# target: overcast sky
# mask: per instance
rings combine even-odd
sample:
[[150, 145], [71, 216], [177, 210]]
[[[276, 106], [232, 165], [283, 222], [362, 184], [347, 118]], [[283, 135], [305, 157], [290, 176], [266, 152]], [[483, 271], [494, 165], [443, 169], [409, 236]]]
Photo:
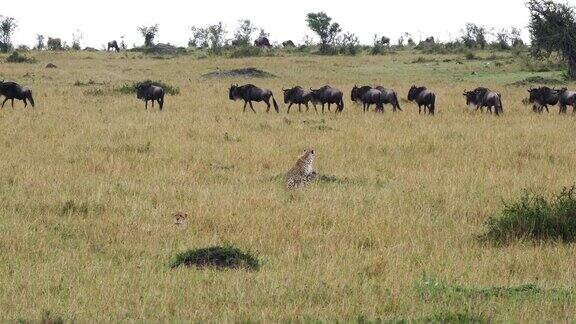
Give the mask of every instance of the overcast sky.
[[[404, 32], [410, 32], [416, 41], [430, 35], [445, 41], [456, 38], [465, 22], [473, 22], [497, 29], [515, 26], [523, 29], [523, 38], [528, 39], [526, 28], [528, 21], [528, 12], [525, 6], [525, 0], [445, 0], [441, 1], [423, 0], [402, 0], [398, 1], [378, 0], [351, 1], [329, 0], [288, 0], [279, 2], [267, 0], [219, 1], [205, 1], [141, 0], [137, 1], [107, 0], [92, 1], [34, 0], [15, 1], [5, 0], [0, 7], [0, 15], [17, 18], [18, 27], [14, 36], [14, 43], [32, 46], [38, 33], [48, 36], [61, 38], [70, 44], [73, 31], [80, 30], [84, 36], [82, 46], [102, 47], [107, 41], [125, 36], [127, 46], [139, 45], [143, 42], [137, 31], [136, 26], [160, 24], [158, 41], [178, 45], [185, 45], [190, 38], [190, 26], [211, 24], [223, 21], [231, 38], [239, 19], [250, 19], [257, 27], [262, 27], [271, 34], [271, 41], [279, 42], [290, 39], [299, 44], [305, 35], [314, 36], [306, 27], [305, 16], [308, 12], [324, 11], [342, 26], [343, 30], [355, 33], [362, 43], [370, 44], [375, 33], [388, 36], [395, 40]], [[568, 0], [568, 4], [575, 5], [576, 0]]]

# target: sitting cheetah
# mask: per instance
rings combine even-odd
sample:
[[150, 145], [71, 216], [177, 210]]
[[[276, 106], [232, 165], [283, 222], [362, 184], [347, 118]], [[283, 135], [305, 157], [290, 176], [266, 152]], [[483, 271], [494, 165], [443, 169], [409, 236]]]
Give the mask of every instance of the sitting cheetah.
[[297, 161], [295, 166], [287, 173], [287, 188], [291, 190], [300, 188], [305, 186], [311, 182], [316, 178], [317, 174], [314, 170], [314, 166], [315, 154], [314, 150], [306, 150], [302, 156]]
[[188, 215], [187, 213], [180, 212], [176, 212], [178, 213], [173, 214], [174, 220], [174, 224], [178, 226], [179, 225], [185, 225], [186, 221], [187, 221]]

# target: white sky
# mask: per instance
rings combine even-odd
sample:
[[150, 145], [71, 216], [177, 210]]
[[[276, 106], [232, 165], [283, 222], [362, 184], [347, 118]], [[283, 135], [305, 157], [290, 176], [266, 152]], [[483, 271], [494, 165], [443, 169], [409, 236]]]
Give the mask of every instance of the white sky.
[[[190, 26], [212, 24], [222, 20], [228, 31], [228, 37], [232, 37], [239, 19], [250, 19], [258, 27], [262, 27], [271, 34], [271, 40], [278, 43], [291, 38], [296, 43], [300, 43], [305, 35], [314, 36], [306, 27], [305, 16], [308, 12], [324, 11], [342, 26], [343, 30], [352, 32], [359, 36], [361, 43], [372, 44], [373, 34], [386, 35], [395, 41], [403, 32], [410, 32], [416, 41], [430, 35], [444, 41], [456, 38], [466, 22], [473, 22], [498, 29], [513, 26], [523, 28], [523, 38], [528, 39], [526, 28], [528, 21], [528, 13], [523, 0], [446, 0], [442, 1], [426, 0], [401, 0], [397, 1], [379, 0], [350, 1], [334, 0], [286, 0], [281, 2], [266, 0], [207, 1], [141, 0], [137, 1], [107, 0], [92, 1], [36, 0], [11, 1], [5, 0], [0, 7], [0, 15], [17, 18], [18, 27], [13, 40], [15, 44], [34, 45], [36, 33], [60, 38], [70, 44], [72, 39], [72, 33], [78, 29], [85, 35], [81, 46], [101, 47], [108, 41], [124, 35], [128, 46], [139, 45], [143, 42], [136, 29], [140, 25], [160, 24], [159, 35], [156, 41], [178, 45], [186, 45], [190, 35]], [[567, 0], [569, 4], [576, 5], [576, 0]]]

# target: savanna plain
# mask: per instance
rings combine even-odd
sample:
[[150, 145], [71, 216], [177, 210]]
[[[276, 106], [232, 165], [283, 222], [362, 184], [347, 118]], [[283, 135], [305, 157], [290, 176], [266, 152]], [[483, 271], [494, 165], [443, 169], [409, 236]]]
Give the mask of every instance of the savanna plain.
[[[560, 80], [561, 71], [534, 72], [524, 69], [521, 59], [509, 53], [480, 52], [474, 60], [466, 60], [463, 55], [426, 55], [408, 50], [380, 56], [333, 57], [290, 55], [236, 59], [188, 56], [157, 58], [138, 53], [32, 52], [38, 62], [29, 64], [0, 63], [0, 78], [16, 81], [33, 89], [37, 108], [25, 110], [21, 101], [0, 111], [0, 321], [38, 321], [45, 318], [76, 322], [299, 321], [404, 321], [571, 322], [575, 317], [576, 248], [563, 242], [515, 242], [505, 245], [492, 245], [478, 239], [486, 229], [486, 220], [528, 189], [551, 195], [576, 182], [576, 116], [559, 116], [557, 107], [538, 115], [522, 102], [530, 85], [512, 85], [534, 75]], [[260, 261], [259, 271], [169, 267], [170, 261], [180, 251], [217, 245], [238, 247], [255, 255]], [[316, 88], [328, 83], [346, 93], [344, 113], [286, 112], [281, 89], [297, 85]], [[403, 112], [363, 113], [361, 107], [350, 102], [350, 89], [356, 84], [383, 85], [397, 90]], [[282, 112], [265, 113], [263, 104], [254, 104], [258, 113], [242, 112], [242, 103], [228, 100], [230, 83], [251, 83], [273, 90]], [[160, 80], [180, 90], [179, 94], [166, 97], [163, 112], [115, 89], [145, 79]], [[284, 176], [304, 149], [315, 149], [318, 180], [304, 190], [286, 191]], [[505, 114], [498, 117], [466, 107], [462, 91], [484, 85], [502, 93]], [[425, 85], [437, 93], [436, 116], [419, 115], [417, 107], [405, 100], [410, 85]], [[276, 78], [204, 78], [206, 72], [253, 67], [272, 73]], [[189, 215], [186, 225], [176, 227], [172, 214], [183, 211]], [[45, 69], [49, 61], [59, 68]]]

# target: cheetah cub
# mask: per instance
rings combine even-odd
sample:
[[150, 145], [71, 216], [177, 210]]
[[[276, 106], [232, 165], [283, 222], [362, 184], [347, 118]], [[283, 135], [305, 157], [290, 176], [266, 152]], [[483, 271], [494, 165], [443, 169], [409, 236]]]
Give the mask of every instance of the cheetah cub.
[[306, 186], [316, 178], [317, 174], [314, 169], [315, 154], [314, 150], [305, 150], [303, 155], [299, 158], [295, 165], [287, 174], [287, 188], [291, 190], [300, 188]]
[[188, 218], [188, 213], [178, 212], [173, 214], [174, 220], [174, 224], [178, 226], [183, 225], [185, 225]]

